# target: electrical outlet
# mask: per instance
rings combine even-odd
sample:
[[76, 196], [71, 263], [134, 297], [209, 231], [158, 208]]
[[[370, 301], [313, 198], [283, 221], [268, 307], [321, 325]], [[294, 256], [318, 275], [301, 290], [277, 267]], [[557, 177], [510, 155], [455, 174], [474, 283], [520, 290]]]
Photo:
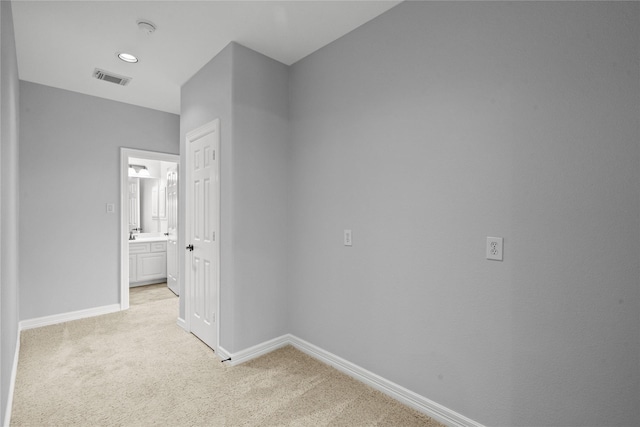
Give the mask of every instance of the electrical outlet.
[[344, 245], [347, 246], [352, 246], [352, 230], [348, 229], [345, 229], [344, 232]]
[[503, 261], [503, 238], [499, 237], [487, 237], [486, 244], [486, 260], [492, 260]]

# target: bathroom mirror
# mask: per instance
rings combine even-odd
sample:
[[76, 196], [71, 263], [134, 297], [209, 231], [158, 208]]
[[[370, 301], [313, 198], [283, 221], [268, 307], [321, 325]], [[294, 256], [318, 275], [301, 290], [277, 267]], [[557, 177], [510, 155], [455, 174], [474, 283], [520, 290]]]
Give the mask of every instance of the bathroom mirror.
[[166, 184], [161, 180], [157, 178], [129, 178], [131, 193], [137, 193], [137, 197], [130, 197], [130, 209], [132, 219], [130, 222], [130, 230], [134, 228], [142, 228], [141, 233], [163, 233], [167, 231], [167, 227]]
[[171, 169], [176, 167], [176, 163], [129, 157], [129, 218], [129, 231], [136, 229], [137, 233], [141, 227], [141, 233], [158, 235], [167, 232], [168, 223], [167, 200], [167, 175]]

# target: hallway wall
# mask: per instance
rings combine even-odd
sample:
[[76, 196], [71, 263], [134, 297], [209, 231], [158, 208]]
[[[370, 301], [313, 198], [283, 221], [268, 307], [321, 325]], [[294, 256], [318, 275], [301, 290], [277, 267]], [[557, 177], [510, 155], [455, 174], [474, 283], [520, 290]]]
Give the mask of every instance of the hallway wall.
[[[179, 154], [179, 116], [23, 81], [20, 85], [20, 229], [20, 320], [28, 319], [119, 303], [120, 230], [119, 226], [120, 198], [120, 147]], [[106, 203], [115, 203], [115, 213], [106, 213]]]
[[19, 286], [18, 263], [18, 231], [19, 215], [18, 190], [19, 184], [18, 173], [19, 84], [11, 2], [1, 0], [0, 5], [0, 422], [4, 422], [9, 394], [11, 376], [17, 341], [19, 314], [18, 310]]

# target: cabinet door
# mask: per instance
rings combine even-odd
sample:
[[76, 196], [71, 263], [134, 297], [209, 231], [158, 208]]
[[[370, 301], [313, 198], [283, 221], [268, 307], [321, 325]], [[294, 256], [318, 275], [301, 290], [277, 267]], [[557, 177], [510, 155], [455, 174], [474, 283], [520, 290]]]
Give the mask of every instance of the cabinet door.
[[150, 248], [150, 252], [166, 252], [166, 242], [152, 242]]
[[132, 254], [146, 253], [150, 252], [150, 243], [130, 243], [129, 246], [129, 253]]
[[130, 254], [129, 257], [129, 283], [137, 281], [137, 258], [136, 260], [137, 255], [133, 254], [134, 255]]
[[166, 277], [166, 252], [156, 252], [158, 253], [137, 254], [137, 281], [143, 281], [155, 279], [162, 279]]

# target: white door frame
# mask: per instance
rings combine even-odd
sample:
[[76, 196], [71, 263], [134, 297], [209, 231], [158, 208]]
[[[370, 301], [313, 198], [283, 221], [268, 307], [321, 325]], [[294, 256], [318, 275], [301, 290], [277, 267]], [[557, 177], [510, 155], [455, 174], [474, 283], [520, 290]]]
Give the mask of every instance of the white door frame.
[[[218, 165], [221, 165], [220, 150], [221, 146], [220, 133], [220, 120], [217, 118], [197, 128], [190, 131], [186, 134], [185, 165], [184, 172], [186, 187], [184, 202], [187, 210], [184, 218], [185, 224], [185, 237], [184, 241], [186, 245], [191, 244], [190, 240], [191, 232], [191, 220], [192, 216], [189, 211], [190, 201], [193, 197], [192, 191], [189, 184], [191, 177], [191, 159], [189, 155], [189, 146], [190, 142], [214, 131], [218, 133], [218, 140], [216, 154], [218, 157]], [[215, 317], [216, 325], [216, 339], [214, 351], [219, 355], [220, 331], [220, 276], [221, 264], [220, 238], [222, 234], [220, 229], [221, 215], [221, 199], [216, 202], [218, 223], [217, 226], [218, 234], [215, 240], [218, 258], [217, 279], [214, 291], [217, 297], [217, 301]], [[185, 251], [185, 270], [183, 274], [185, 286], [185, 322], [186, 330], [191, 332], [191, 301], [193, 293], [191, 286], [190, 273], [191, 275], [190, 252]], [[217, 182], [218, 190], [217, 194], [221, 197], [221, 178]], [[220, 166], [218, 169], [219, 177], [221, 177]]]
[[121, 244], [120, 257], [120, 310], [125, 310], [129, 308], [129, 264], [128, 217], [129, 213], [128, 198], [128, 171], [129, 157], [139, 158], [144, 159], [180, 163], [180, 155], [150, 151], [120, 147], [120, 188], [121, 198], [120, 203], [121, 207], [120, 214], [120, 240]]

